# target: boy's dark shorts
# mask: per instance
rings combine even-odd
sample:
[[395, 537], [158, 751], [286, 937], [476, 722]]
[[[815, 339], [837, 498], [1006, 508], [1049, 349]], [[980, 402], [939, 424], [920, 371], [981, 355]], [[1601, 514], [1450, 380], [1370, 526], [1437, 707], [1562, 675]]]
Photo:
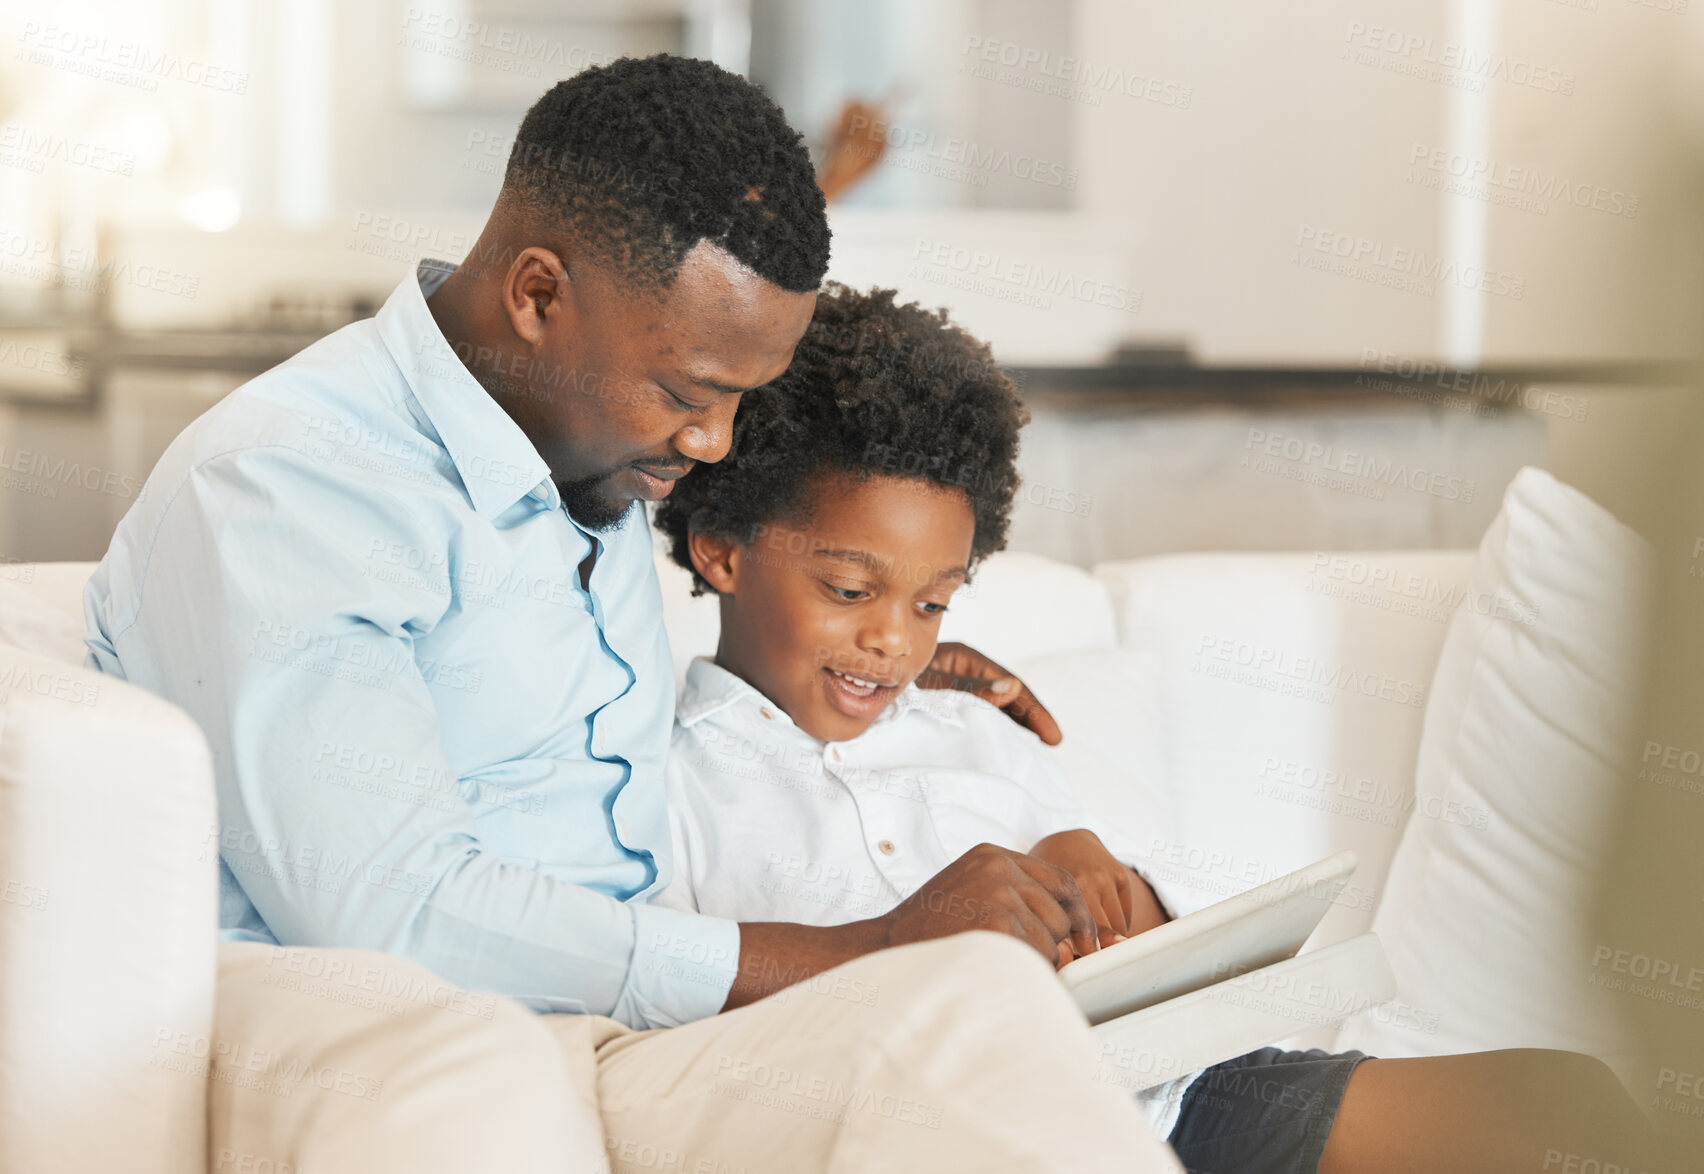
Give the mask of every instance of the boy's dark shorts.
[[1169, 1141], [1190, 1174], [1315, 1174], [1351, 1073], [1367, 1056], [1361, 1052], [1287, 1051], [1268, 1047], [1208, 1068], [1187, 1088]]

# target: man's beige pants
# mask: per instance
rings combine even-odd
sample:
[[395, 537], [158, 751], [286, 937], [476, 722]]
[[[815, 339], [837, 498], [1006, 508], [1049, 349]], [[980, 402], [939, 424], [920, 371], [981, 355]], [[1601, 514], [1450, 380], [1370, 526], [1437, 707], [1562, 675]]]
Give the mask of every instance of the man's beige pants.
[[1125, 1093], [1095, 1078], [1095, 1049], [1083, 1020], [1039, 955], [1011, 938], [975, 933], [871, 954], [746, 1008], [671, 1030], [633, 1031], [601, 1016], [535, 1015], [514, 1002], [458, 990], [408, 961], [364, 951], [285, 951], [258, 945], [222, 946], [210, 1086], [210, 1168], [222, 1174], [533, 1174], [807, 1174], [818, 1171], [1172, 1171], [1180, 1169]]

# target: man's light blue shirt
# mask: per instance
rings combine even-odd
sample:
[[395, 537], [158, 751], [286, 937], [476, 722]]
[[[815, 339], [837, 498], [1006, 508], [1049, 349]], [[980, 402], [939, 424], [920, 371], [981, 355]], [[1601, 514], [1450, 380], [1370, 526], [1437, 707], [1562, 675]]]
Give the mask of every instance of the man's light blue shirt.
[[[176, 702], [199, 722], [213, 749], [221, 822], [207, 834], [221, 857], [221, 938], [379, 950], [410, 957], [457, 984], [515, 997], [540, 1010], [599, 1013], [634, 1026], [672, 1026], [719, 1012], [738, 968], [738, 925], [647, 904], [672, 873], [664, 771], [675, 698], [650, 532], [641, 506], [617, 530], [587, 531], [569, 518], [538, 450], [457, 359], [425, 303], [454, 267], [428, 260], [390, 296], [376, 318], [346, 327], [235, 391], [176, 438], [151, 475], [84, 593], [91, 664]], [[585, 589], [577, 569], [594, 549], [598, 557]]]

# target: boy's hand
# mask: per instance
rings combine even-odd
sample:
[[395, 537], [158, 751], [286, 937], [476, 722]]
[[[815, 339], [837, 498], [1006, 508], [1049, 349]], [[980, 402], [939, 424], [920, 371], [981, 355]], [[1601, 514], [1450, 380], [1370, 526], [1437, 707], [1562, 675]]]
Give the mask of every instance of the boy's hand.
[[[1062, 868], [1073, 877], [1088, 903], [1096, 923], [1100, 946], [1107, 946], [1134, 934], [1138, 911], [1137, 876], [1133, 871], [1111, 855], [1094, 833], [1085, 829], [1073, 829], [1046, 837], [1032, 847], [1030, 855]], [[1061, 964], [1070, 960], [1061, 953]]]
[[938, 644], [932, 663], [917, 677], [916, 684], [922, 688], [966, 690], [1002, 709], [1015, 721], [1031, 730], [1047, 745], [1058, 745], [1063, 739], [1057, 723], [1019, 678], [976, 650], [954, 641]]

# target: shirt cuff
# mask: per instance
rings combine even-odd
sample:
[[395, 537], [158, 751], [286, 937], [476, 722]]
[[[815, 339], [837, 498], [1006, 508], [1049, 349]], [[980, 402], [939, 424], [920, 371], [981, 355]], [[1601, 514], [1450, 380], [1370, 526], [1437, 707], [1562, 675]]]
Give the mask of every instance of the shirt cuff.
[[627, 903], [634, 915], [635, 943], [628, 978], [612, 1017], [638, 1028], [671, 1027], [709, 1017], [721, 1012], [739, 969], [740, 931], [736, 922], [640, 902]]

